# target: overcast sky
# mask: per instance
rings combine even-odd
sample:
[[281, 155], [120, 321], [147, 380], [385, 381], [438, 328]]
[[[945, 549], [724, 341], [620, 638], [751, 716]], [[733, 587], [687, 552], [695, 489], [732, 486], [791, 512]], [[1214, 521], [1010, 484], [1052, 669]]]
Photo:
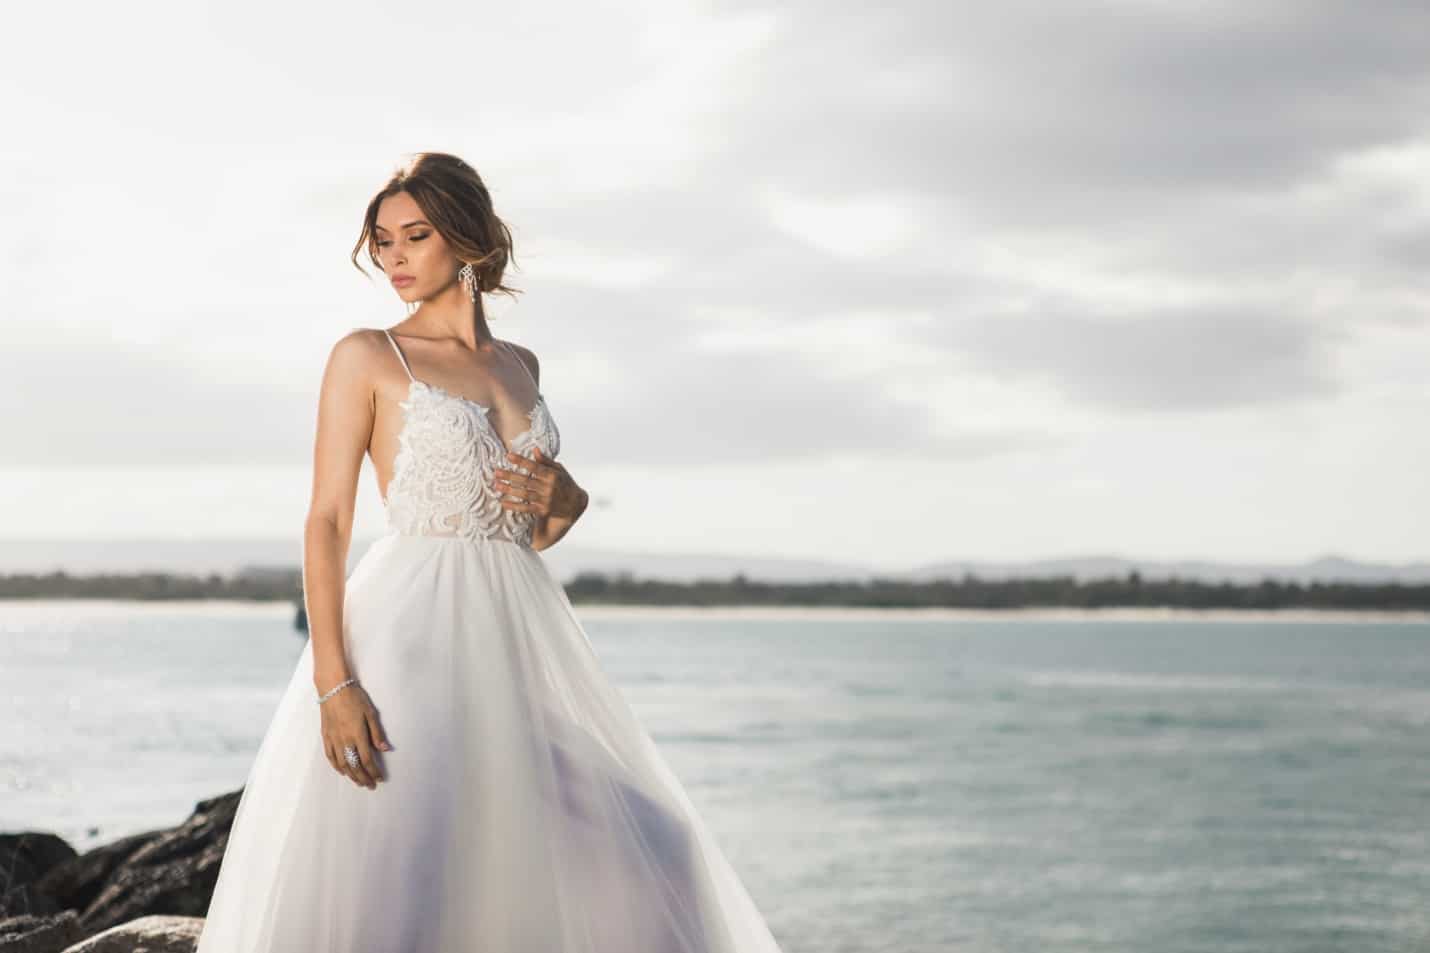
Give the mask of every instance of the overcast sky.
[[[348, 261], [366, 202], [407, 152], [455, 151], [478, 168], [515, 235], [519, 304], [492, 299], [494, 332], [535, 349], [566, 464], [597, 502], [570, 538], [587, 547], [825, 557], [890, 568], [941, 559], [1010, 559], [1094, 553], [1138, 558], [1301, 559], [1328, 553], [1389, 561], [1430, 557], [1430, 7], [1423, 3], [1213, 2], [778, 4], [661, 2], [480, 5], [417, 3], [30, 6], [10, 14], [0, 47], [7, 132], [0, 156], [4, 227], [0, 533], [9, 536], [298, 536], [307, 506], [317, 388], [331, 344], [352, 328], [396, 325], [406, 311], [385, 283], [364, 278]], [[382, 514], [371, 464], [363, 466], [356, 533], [381, 532]]]

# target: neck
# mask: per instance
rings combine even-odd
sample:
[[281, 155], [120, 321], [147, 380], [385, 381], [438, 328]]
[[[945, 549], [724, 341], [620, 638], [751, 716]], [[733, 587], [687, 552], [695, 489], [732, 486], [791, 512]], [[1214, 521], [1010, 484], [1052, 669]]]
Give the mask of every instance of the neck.
[[458, 340], [474, 351], [487, 351], [495, 347], [495, 340], [488, 326], [481, 294], [474, 303], [461, 283], [454, 279], [448, 286], [423, 301], [407, 320], [414, 329], [420, 329], [427, 335]]

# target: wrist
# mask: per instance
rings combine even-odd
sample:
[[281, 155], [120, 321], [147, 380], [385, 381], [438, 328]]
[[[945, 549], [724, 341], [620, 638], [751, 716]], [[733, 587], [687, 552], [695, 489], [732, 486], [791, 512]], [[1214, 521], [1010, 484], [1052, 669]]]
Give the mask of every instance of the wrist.
[[319, 690], [317, 700], [320, 705], [334, 696], [357, 685], [358, 681], [356, 678], [350, 677], [336, 683], [329, 689], [325, 691]]
[[313, 681], [315, 689], [321, 694], [329, 690], [338, 684], [351, 678], [351, 672], [344, 668], [335, 668], [333, 669], [326, 669], [316, 672]]

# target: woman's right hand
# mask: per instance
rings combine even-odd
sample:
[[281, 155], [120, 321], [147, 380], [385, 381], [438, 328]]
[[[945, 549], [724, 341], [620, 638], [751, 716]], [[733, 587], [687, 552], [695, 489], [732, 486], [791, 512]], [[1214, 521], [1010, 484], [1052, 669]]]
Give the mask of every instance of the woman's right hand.
[[[334, 769], [360, 786], [375, 789], [377, 780], [387, 780], [376, 761], [375, 749], [392, 750], [378, 719], [378, 712], [361, 683], [352, 683], [320, 704], [322, 741], [327, 759]], [[349, 766], [344, 755], [344, 747], [356, 747], [360, 763], [355, 767]]]

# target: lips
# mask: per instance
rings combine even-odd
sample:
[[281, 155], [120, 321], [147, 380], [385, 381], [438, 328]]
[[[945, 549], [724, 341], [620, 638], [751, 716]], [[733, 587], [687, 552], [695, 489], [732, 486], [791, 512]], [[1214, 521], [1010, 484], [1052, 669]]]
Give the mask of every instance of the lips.
[[391, 279], [391, 283], [395, 286], [404, 286], [410, 284], [415, 281], [415, 278], [410, 276], [396, 276]]

